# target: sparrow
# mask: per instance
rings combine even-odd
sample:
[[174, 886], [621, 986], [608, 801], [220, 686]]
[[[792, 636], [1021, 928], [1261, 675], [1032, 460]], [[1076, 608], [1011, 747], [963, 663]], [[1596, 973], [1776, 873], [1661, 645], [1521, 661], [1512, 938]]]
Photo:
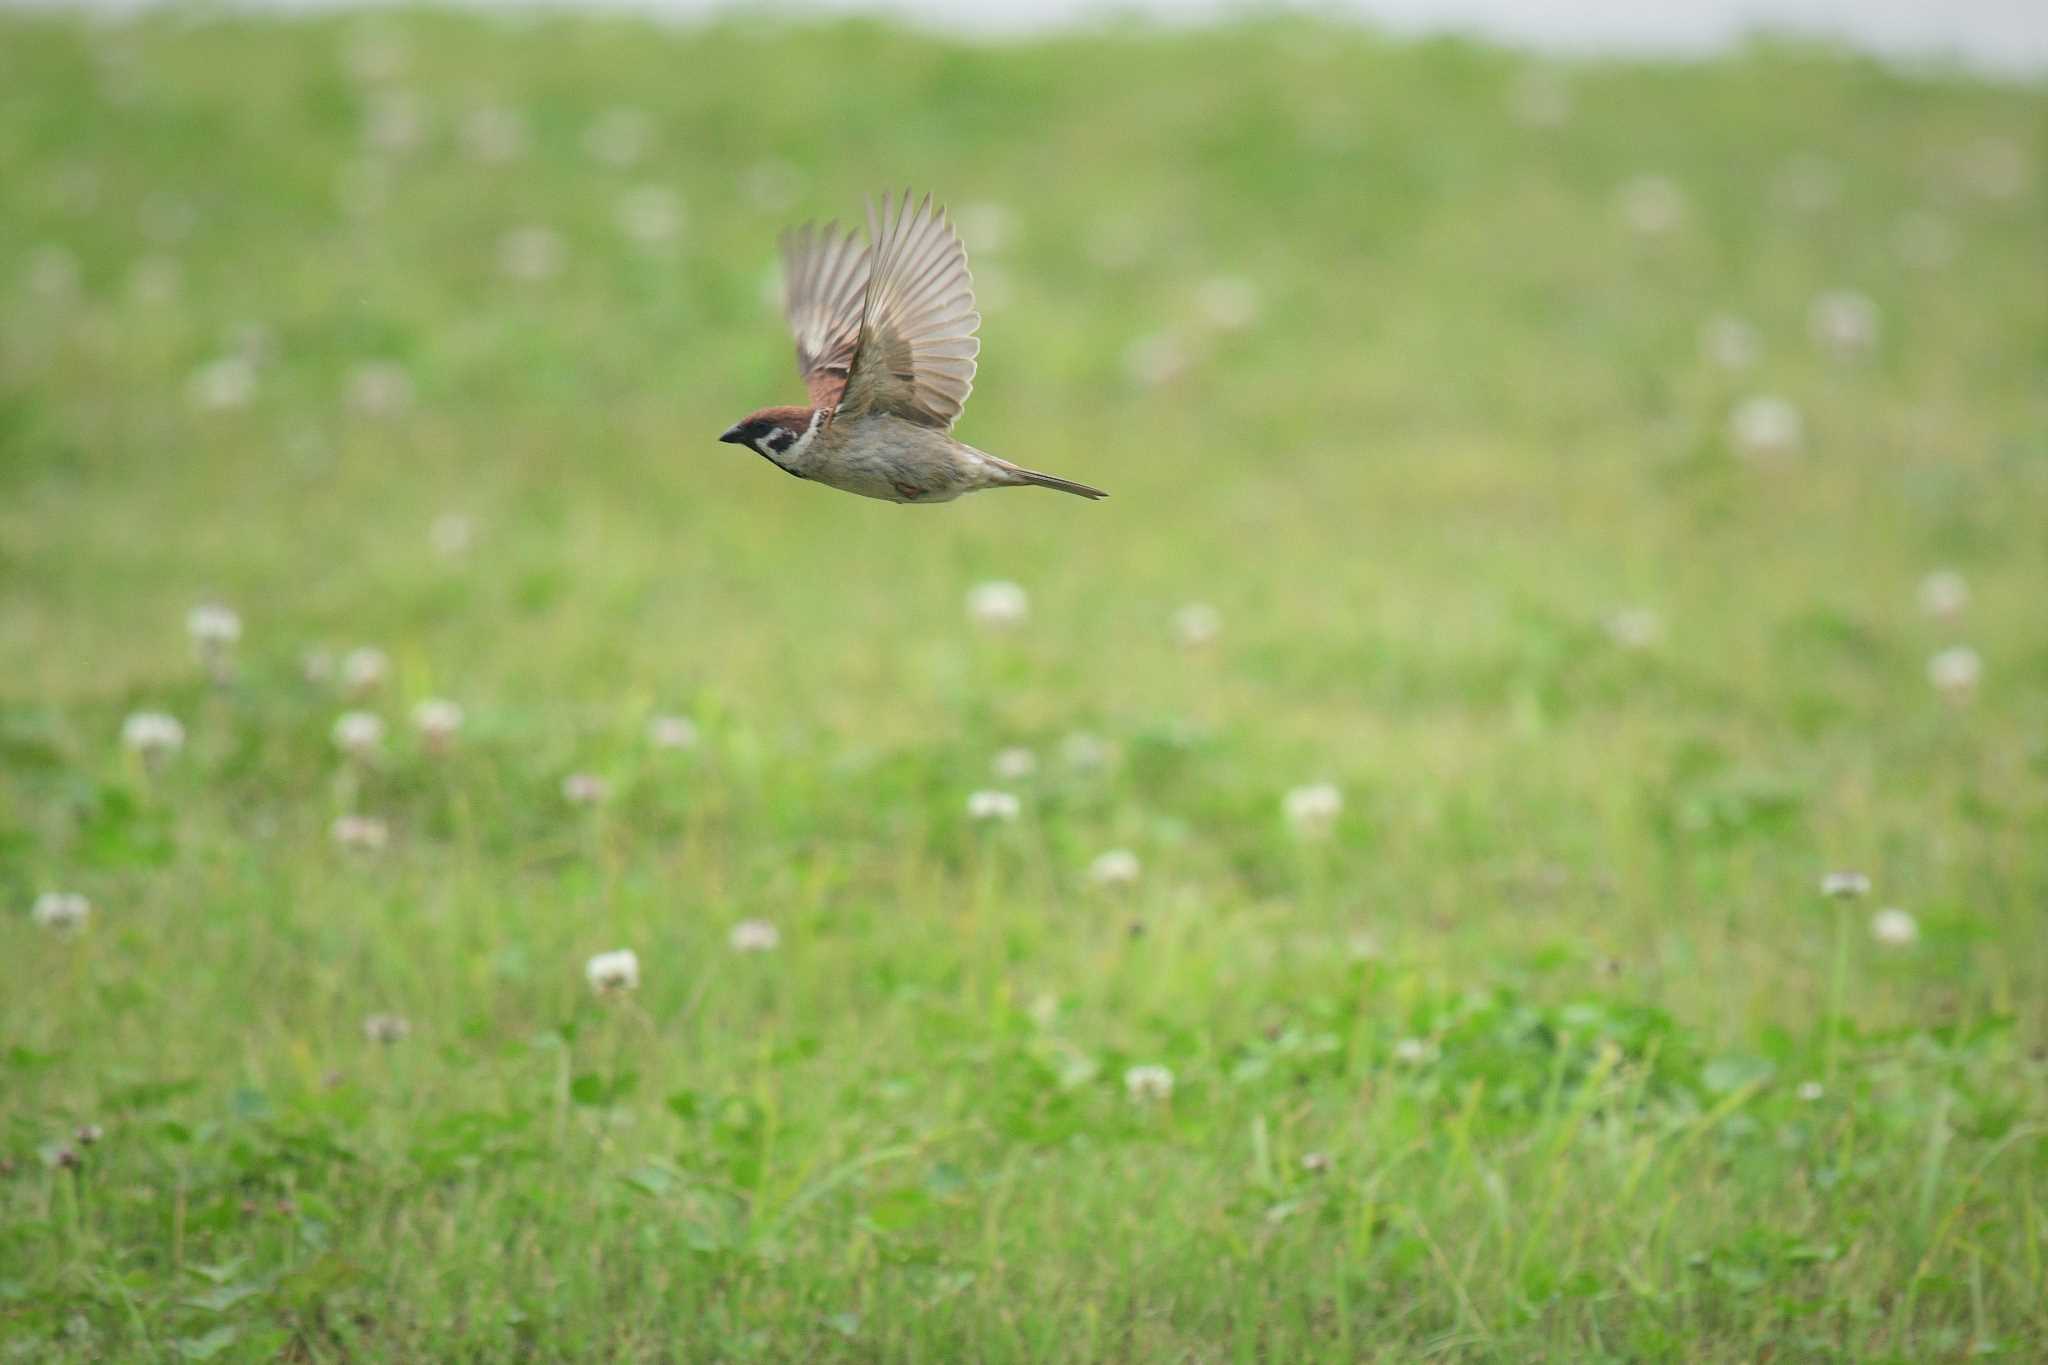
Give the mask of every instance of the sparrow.
[[930, 194], [914, 207], [907, 192], [866, 205], [871, 248], [835, 222], [786, 231], [779, 240], [785, 275], [785, 316], [795, 338], [797, 370], [809, 393], [810, 404], [762, 408], [728, 428], [719, 440], [750, 448], [787, 473], [857, 495], [898, 503], [942, 503], [984, 489], [1039, 485], [1095, 500], [1108, 495], [1092, 486], [1019, 466], [958, 441], [950, 433], [972, 388], [978, 350], [976, 307], [964, 244]]

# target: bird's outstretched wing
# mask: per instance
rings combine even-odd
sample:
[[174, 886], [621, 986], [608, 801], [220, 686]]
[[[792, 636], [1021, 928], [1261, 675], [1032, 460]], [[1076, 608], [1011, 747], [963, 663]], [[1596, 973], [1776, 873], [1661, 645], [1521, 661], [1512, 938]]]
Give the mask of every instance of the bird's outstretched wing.
[[851, 228], [841, 233], [835, 221], [820, 228], [810, 223], [783, 233], [779, 241], [785, 275], [785, 315], [795, 339], [798, 372], [808, 388], [814, 406], [827, 407], [837, 404], [846, 387], [860, 332], [862, 310], [869, 279], [870, 253]]
[[852, 358], [843, 407], [852, 416], [876, 410], [942, 430], [951, 428], [971, 391], [979, 344], [974, 334], [979, 324], [964, 247], [942, 209], [929, 196], [913, 209], [908, 190], [899, 201], [885, 197], [879, 212], [871, 200], [868, 211], [873, 253], [856, 349]]

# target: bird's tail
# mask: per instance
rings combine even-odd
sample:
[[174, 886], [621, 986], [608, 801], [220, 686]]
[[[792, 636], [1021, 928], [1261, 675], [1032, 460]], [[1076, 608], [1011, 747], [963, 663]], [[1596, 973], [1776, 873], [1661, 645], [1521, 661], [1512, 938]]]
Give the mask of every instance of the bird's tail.
[[1013, 486], [1022, 485], [1040, 486], [1095, 500], [1107, 497], [1107, 492], [1089, 485], [1057, 476], [1028, 469], [992, 456], [986, 456], [1009, 476], [1007, 482]]

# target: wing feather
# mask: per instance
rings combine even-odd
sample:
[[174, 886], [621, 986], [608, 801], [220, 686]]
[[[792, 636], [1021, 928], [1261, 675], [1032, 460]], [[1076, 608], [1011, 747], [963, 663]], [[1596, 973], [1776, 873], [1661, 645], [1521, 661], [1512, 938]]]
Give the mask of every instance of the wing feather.
[[971, 392], [979, 346], [975, 333], [979, 323], [965, 249], [943, 210], [928, 196], [914, 208], [907, 190], [900, 200], [885, 196], [879, 210], [871, 200], [868, 211], [873, 250], [856, 349], [852, 357], [844, 407], [854, 414], [877, 410], [940, 429], [950, 429]]
[[795, 339], [797, 367], [816, 407], [836, 405], [847, 384], [860, 333], [862, 311], [867, 291], [871, 254], [851, 228], [841, 232], [836, 221], [820, 227], [810, 223], [784, 233], [779, 241], [785, 273], [785, 315]]

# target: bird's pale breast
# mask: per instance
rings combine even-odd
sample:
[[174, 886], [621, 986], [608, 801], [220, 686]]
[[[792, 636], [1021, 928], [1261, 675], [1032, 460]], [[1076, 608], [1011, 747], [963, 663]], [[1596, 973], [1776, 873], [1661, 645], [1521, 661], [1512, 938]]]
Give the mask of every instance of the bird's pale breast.
[[850, 493], [895, 502], [944, 502], [992, 483], [987, 465], [979, 454], [943, 432], [886, 414], [836, 419], [806, 449], [800, 472], [806, 477]]

